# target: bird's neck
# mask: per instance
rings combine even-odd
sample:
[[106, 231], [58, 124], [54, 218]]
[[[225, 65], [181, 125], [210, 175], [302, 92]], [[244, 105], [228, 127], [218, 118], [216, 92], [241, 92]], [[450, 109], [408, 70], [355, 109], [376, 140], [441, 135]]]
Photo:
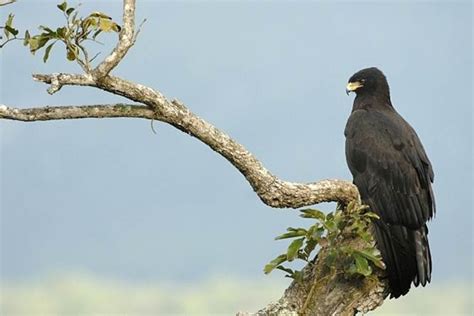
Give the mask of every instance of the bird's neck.
[[386, 94], [358, 94], [354, 100], [353, 108], [352, 111], [363, 109], [367, 110], [372, 109], [393, 109], [392, 102], [391, 104], [390, 96]]

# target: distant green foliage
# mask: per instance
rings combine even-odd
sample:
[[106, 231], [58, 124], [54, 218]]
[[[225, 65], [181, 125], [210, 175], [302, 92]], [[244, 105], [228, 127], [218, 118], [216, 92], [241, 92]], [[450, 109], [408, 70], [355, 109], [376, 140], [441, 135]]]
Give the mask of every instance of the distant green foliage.
[[114, 32], [119, 33], [121, 28], [112, 18], [101, 12], [94, 12], [84, 17], [78, 17], [78, 12], [77, 7], [69, 7], [66, 1], [56, 6], [63, 14], [65, 18], [65, 25], [55, 28], [42, 25], [39, 27], [40, 33], [32, 36], [27, 29], [24, 33], [24, 38], [17, 37], [19, 30], [13, 26], [14, 15], [10, 14], [2, 28], [6, 41], [0, 44], [0, 48], [12, 40], [22, 40], [24, 45], [29, 47], [30, 52], [34, 54], [45, 46], [43, 58], [43, 62], [47, 61], [54, 45], [58, 42], [64, 43], [66, 50], [66, 58], [71, 61], [76, 61], [82, 66], [86, 67], [95, 57], [90, 59], [86, 50], [83, 45], [85, 41], [96, 41], [98, 35], [104, 32]]
[[[302, 271], [296, 271], [282, 265], [286, 262], [293, 262], [296, 258], [313, 265], [317, 246], [327, 248], [328, 253], [323, 262], [331, 269], [340, 271], [349, 276], [355, 275], [370, 276], [373, 272], [371, 265], [384, 269], [384, 265], [380, 253], [375, 247], [375, 243], [370, 232], [372, 220], [379, 218], [376, 214], [369, 211], [367, 207], [351, 202], [344, 211], [339, 209], [326, 215], [321, 211], [314, 209], [301, 209], [300, 217], [316, 220], [314, 224], [308, 228], [288, 228], [287, 232], [275, 238], [276, 240], [285, 239], [293, 239], [287, 249], [286, 253], [279, 255], [264, 267], [265, 275], [276, 269], [285, 271], [289, 277], [301, 282]], [[356, 249], [340, 241], [349, 238], [363, 239], [364, 247]]]

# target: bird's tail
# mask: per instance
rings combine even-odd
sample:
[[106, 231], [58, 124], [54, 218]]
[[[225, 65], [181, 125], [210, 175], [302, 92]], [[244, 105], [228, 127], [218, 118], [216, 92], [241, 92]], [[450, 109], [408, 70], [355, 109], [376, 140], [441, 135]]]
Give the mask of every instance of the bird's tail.
[[378, 249], [380, 250], [385, 264], [390, 290], [390, 297], [396, 298], [407, 293], [409, 291], [412, 281], [416, 287], [420, 284], [424, 286], [431, 281], [431, 256], [427, 237], [428, 231], [426, 224], [419, 229], [413, 230], [402, 226], [385, 224], [379, 220], [374, 223], [375, 231], [375, 237]]

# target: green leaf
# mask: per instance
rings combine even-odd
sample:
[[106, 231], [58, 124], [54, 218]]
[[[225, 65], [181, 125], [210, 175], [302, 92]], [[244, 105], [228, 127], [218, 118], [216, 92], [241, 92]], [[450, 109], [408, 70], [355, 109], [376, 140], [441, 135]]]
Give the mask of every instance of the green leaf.
[[300, 248], [304, 245], [303, 244], [305, 238], [301, 238], [293, 241], [288, 247], [286, 256], [288, 261], [293, 261], [296, 257]]
[[14, 15], [10, 13], [7, 18], [6, 23], [5, 21], [5, 26], [9, 26], [12, 27], [14, 16]]
[[355, 219], [349, 227], [350, 230], [357, 232], [364, 229], [365, 224], [364, 226], [363, 224], [360, 220], [356, 219]]
[[7, 33], [7, 37], [8, 39], [10, 33], [11, 34], [14, 36], [18, 35], [19, 31], [16, 29], [9, 26], [4, 26], [4, 31], [6, 35]]
[[373, 238], [373, 236], [369, 233], [365, 231], [359, 231], [358, 233], [359, 237], [363, 239], [363, 240], [367, 242], [371, 242]]
[[49, 40], [49, 37], [41, 35], [37, 35], [31, 38], [30, 38], [28, 43], [30, 47], [30, 52], [33, 54], [39, 49], [46, 45], [46, 44]]
[[78, 55], [78, 50], [77, 46], [76, 46], [72, 44], [67, 47], [67, 56], [66, 56], [69, 61], [75, 61]]
[[68, 16], [76, 9], [74, 8], [68, 8], [65, 12], [67, 15]]
[[54, 31], [50, 28], [46, 26], [41, 25], [40, 24], [39, 29], [45, 31], [47, 33], [54, 33]]
[[104, 13], [96, 11], [97, 12], [94, 12], [89, 15], [90, 17], [94, 17], [98, 18], [111, 20], [112, 18]]
[[52, 48], [56, 42], [51, 43], [49, 46], [46, 47], [45, 52], [43, 59], [43, 61], [45, 64], [48, 59], [50, 54], [50, 52]]
[[367, 276], [371, 275], [372, 271], [372, 268], [369, 266], [368, 261], [365, 257], [362, 256], [358, 253], [354, 253], [353, 258], [354, 256], [355, 262], [356, 272], [362, 275]]
[[303, 213], [304, 214], [300, 214], [301, 217], [306, 218], [314, 218], [323, 221], [326, 219], [326, 215], [321, 211], [314, 209], [303, 209], [299, 211]]
[[336, 211], [334, 215], [334, 216], [333, 220], [337, 228], [338, 228], [342, 230], [346, 224], [346, 221], [343, 220], [343, 213], [339, 211], [340, 212]]
[[318, 244], [316, 240], [310, 239], [312, 240], [307, 240], [306, 245], [304, 249], [304, 252], [307, 254], [307, 258], [315, 248], [317, 244]]
[[285, 266], [280, 265], [275, 268], [278, 269], [288, 273], [290, 277], [293, 276], [294, 272], [292, 269], [284, 267]]
[[11, 38], [10, 37], [10, 34], [13, 34], [9, 31], [11, 30], [15, 30], [12, 25], [13, 23], [14, 15], [10, 13], [4, 25], [4, 33], [7, 39]]
[[92, 39], [95, 40], [98, 35], [103, 31], [99, 29], [100, 30], [98, 30], [93, 34]]
[[367, 205], [360, 205], [357, 210], [358, 210], [359, 213], [365, 213], [363, 212], [369, 210], [369, 206]]
[[362, 256], [371, 261], [374, 265], [378, 267], [378, 268], [385, 269], [385, 264], [383, 263], [381, 255], [377, 248], [366, 248], [362, 250], [355, 250], [354, 253], [358, 255]]
[[378, 219], [380, 219], [379, 215], [375, 214], [377, 213], [371, 212], [368, 212], [364, 213], [364, 216], [371, 218]]
[[67, 28], [65, 27], [59, 27], [61, 28], [57, 28], [56, 33], [59, 38], [63, 39], [67, 38], [66, 37]]
[[303, 236], [304, 236], [308, 233], [307, 232], [306, 230], [301, 228], [295, 229], [290, 227], [290, 228], [286, 229], [288, 230], [288, 232], [283, 234], [276, 237], [275, 236], [275, 240], [279, 240], [283, 239], [292, 238]]
[[274, 259], [264, 267], [264, 273], [267, 274], [268, 274], [281, 264], [287, 260], [287, 256], [286, 254], [282, 254]]
[[99, 18], [99, 23], [98, 25], [99, 29], [105, 32], [109, 32], [113, 31], [118, 32], [119, 28], [117, 24], [108, 18]]
[[67, 2], [65, 1], [61, 3], [62, 4], [57, 5], [58, 9], [59, 9], [64, 12], [66, 11], [67, 7]]
[[332, 219], [327, 220], [323, 223], [324, 227], [330, 232], [335, 232], [337, 229], [338, 228], [336, 222], [335, 223], [334, 218], [330, 218]]
[[348, 203], [347, 208], [346, 206], [347, 211], [353, 211], [357, 204], [355, 201], [352, 201]]
[[38, 41], [38, 37], [35, 36], [35, 37], [29, 39], [28, 43], [30, 50], [30, 51], [33, 55], [37, 49], [39, 40]]
[[121, 27], [121, 26], [116, 23], [114, 23], [113, 27], [113, 31], [117, 32], [118, 33], [120, 32], [122, 28]]
[[93, 29], [97, 28], [98, 22], [96, 18], [88, 17], [81, 22], [81, 27], [85, 30], [89, 29], [91, 26]]
[[29, 32], [27, 29], [25, 32], [24, 38], [23, 45], [26, 46], [29, 44], [29, 41], [31, 37]]

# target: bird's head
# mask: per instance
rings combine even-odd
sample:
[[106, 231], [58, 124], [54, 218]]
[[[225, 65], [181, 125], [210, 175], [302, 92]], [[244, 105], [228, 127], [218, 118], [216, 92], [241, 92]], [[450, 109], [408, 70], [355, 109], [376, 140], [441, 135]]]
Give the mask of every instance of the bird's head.
[[389, 95], [389, 87], [385, 75], [379, 69], [375, 67], [363, 69], [351, 76], [346, 87], [346, 93], [354, 92], [358, 95], [366, 94], [371, 95], [380, 94]]

